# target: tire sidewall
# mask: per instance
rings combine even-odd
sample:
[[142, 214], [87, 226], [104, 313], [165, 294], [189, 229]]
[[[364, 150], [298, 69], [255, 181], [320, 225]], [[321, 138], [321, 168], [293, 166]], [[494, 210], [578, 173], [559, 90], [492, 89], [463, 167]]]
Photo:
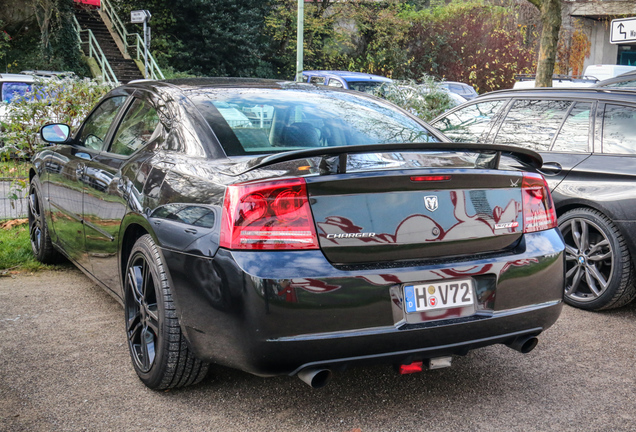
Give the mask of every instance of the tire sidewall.
[[164, 299], [164, 292], [167, 287], [167, 281], [161, 276], [159, 267], [163, 267], [162, 263], [157, 261], [155, 254], [157, 251], [156, 246], [148, 234], [139, 239], [133, 247], [125, 270], [126, 272], [124, 300], [125, 318], [125, 327], [127, 320], [127, 314], [128, 308], [127, 304], [129, 296], [128, 291], [130, 289], [127, 276], [130, 266], [141, 254], [147, 262], [155, 284], [154, 288], [157, 301], [157, 306], [159, 335], [157, 335], [155, 354], [155, 359], [153, 364], [148, 372], [144, 372], [138, 367], [128, 334], [128, 330], [126, 327], [126, 334], [129, 351], [133, 365], [140, 379], [150, 388], [155, 388], [159, 386], [163, 379], [167, 364], [167, 358], [166, 347], [168, 335], [166, 333], [166, 315]]

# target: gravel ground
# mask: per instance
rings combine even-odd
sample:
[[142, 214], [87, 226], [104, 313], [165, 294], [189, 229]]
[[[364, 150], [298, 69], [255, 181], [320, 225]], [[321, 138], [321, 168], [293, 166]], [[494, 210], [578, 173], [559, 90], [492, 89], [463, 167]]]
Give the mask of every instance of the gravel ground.
[[217, 366], [201, 384], [187, 389], [159, 392], [146, 389], [133, 372], [125, 343], [122, 306], [78, 271], [71, 268], [63, 270], [0, 279], [0, 431], [9, 431], [303, 431], [611, 431], [636, 431], [635, 351], [636, 305], [604, 313], [590, 313], [566, 307], [559, 321], [541, 337], [537, 349], [525, 356], [503, 346], [488, 347], [455, 359], [451, 368], [398, 377], [389, 366], [355, 368], [336, 375], [327, 387], [314, 391], [295, 377], [261, 378]]

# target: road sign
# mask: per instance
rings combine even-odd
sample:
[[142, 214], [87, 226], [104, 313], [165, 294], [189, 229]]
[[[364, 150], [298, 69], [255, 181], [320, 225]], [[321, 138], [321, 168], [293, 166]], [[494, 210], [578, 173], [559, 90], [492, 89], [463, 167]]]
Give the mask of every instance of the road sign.
[[612, 20], [611, 25], [610, 44], [618, 44], [625, 43], [636, 42], [636, 17], [629, 18], [619, 19]]
[[131, 23], [143, 23], [149, 21], [151, 16], [150, 12], [147, 10], [138, 10], [134, 11], [131, 11]]

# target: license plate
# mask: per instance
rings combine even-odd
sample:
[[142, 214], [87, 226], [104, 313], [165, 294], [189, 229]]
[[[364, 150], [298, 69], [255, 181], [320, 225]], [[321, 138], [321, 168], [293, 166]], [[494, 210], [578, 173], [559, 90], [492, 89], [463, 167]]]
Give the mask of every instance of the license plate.
[[405, 304], [407, 313], [436, 310], [473, 305], [474, 303], [473, 284], [470, 278], [465, 280], [453, 280], [440, 283], [438, 282], [404, 286]]

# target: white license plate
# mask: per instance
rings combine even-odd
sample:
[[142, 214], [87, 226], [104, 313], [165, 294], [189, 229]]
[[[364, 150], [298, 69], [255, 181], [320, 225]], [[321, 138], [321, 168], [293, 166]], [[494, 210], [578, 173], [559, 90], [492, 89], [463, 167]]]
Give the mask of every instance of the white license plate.
[[426, 283], [421, 284], [404, 286], [404, 293], [406, 312], [408, 313], [435, 310], [474, 305], [473, 283], [471, 279], [455, 280], [442, 282]]

